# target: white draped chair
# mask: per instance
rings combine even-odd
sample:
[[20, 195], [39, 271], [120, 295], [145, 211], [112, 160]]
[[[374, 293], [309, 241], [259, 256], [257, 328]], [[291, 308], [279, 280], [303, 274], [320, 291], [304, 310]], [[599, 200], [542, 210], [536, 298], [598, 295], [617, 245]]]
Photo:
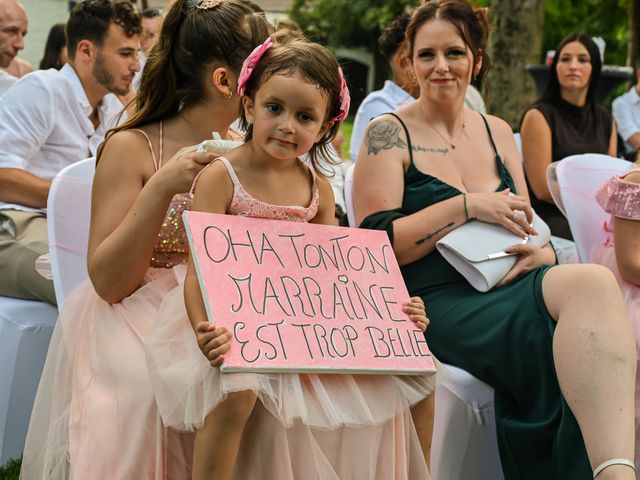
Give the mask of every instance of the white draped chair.
[[560, 199], [555, 201], [567, 217], [581, 263], [589, 262], [593, 247], [603, 244], [606, 234], [603, 227], [604, 222], [609, 221], [610, 216], [602, 210], [595, 198], [595, 194], [599, 187], [608, 179], [616, 175], [621, 175], [632, 166], [628, 161], [602, 154], [582, 154], [568, 157], [558, 162], [548, 169], [548, 181], [555, 175], [557, 186], [554, 190], [550, 182], [551, 195]]
[[[0, 465], [12, 458], [21, 458], [32, 408], [47, 352], [50, 339], [58, 314], [58, 308], [43, 302], [0, 297]], [[75, 287], [87, 277], [86, 258], [91, 198], [91, 186], [95, 163], [94, 159], [87, 159], [69, 166], [59, 172], [52, 182], [47, 205], [47, 218], [51, 264], [51, 275], [53, 279], [58, 306], [62, 307], [64, 300]]]

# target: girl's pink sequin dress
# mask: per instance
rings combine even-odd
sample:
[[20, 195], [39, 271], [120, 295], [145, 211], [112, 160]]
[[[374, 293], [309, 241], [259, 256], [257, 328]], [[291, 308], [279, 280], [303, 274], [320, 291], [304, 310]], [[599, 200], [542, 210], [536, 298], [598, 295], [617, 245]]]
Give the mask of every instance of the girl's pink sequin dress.
[[640, 286], [629, 283], [622, 278], [616, 261], [613, 225], [613, 217], [631, 220], [640, 221], [640, 184], [626, 180], [624, 176], [611, 178], [596, 192], [596, 198], [604, 210], [612, 215], [611, 221], [604, 226], [607, 232], [607, 236], [604, 245], [592, 251], [592, 262], [606, 266], [613, 272], [617, 279], [627, 307], [629, 319], [633, 326], [638, 354], [638, 369], [636, 379], [636, 437], [635, 460], [636, 465], [640, 465]]

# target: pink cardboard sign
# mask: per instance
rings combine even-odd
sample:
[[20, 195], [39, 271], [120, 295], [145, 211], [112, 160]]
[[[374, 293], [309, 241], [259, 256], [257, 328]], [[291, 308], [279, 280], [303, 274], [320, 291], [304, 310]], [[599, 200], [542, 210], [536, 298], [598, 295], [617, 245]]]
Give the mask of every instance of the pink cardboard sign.
[[409, 297], [391, 246], [385, 232], [198, 212], [185, 212], [184, 219], [209, 320], [217, 325], [227, 327], [233, 337], [231, 348], [226, 356], [222, 371], [370, 373], [417, 374], [436, 370], [423, 334], [400, 308]]

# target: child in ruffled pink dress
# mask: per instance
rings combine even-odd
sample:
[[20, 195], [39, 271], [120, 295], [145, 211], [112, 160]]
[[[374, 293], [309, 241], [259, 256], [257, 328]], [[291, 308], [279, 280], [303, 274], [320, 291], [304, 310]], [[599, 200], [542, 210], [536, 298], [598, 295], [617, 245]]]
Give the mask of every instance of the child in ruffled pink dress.
[[[596, 194], [596, 198], [604, 210], [612, 215], [611, 221], [605, 225], [608, 234], [604, 245], [595, 249], [592, 254], [592, 261], [608, 267], [616, 276], [627, 307], [629, 319], [634, 329], [640, 367], [640, 162], [636, 162], [633, 169], [622, 176], [612, 178], [603, 184]], [[635, 465], [640, 464], [640, 368], [638, 368], [636, 376], [636, 436]]]
[[[243, 480], [277, 479], [368, 480], [428, 479], [425, 457], [430, 445], [430, 402], [425, 400], [433, 390], [435, 374], [414, 376], [221, 373], [218, 368], [231, 341], [229, 333], [208, 323], [194, 267], [190, 261], [183, 292], [175, 290], [167, 296], [147, 346], [147, 358], [158, 405], [165, 424], [181, 430], [197, 429], [192, 479]], [[246, 59], [238, 83], [238, 94], [243, 97], [243, 117], [248, 130], [246, 143], [211, 164], [197, 179], [193, 210], [269, 219], [334, 224], [334, 200], [329, 181], [298, 159], [308, 151], [314, 166], [347, 114], [350, 96], [336, 58], [325, 48], [298, 38], [278, 39], [273, 43], [270, 37]], [[421, 300], [412, 298], [402, 309], [424, 330], [428, 321]]]

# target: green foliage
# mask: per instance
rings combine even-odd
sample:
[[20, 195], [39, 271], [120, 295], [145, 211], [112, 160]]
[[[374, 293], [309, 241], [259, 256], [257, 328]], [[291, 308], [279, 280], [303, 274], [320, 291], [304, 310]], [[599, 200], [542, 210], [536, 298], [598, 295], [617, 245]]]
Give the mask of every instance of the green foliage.
[[628, 12], [629, 2], [635, 0], [546, 0], [545, 5], [543, 48], [539, 59], [543, 61], [544, 53], [548, 50], [553, 50], [564, 37], [574, 32], [583, 32], [593, 37], [601, 37], [606, 41], [605, 64], [624, 65], [627, 57], [628, 26]]
[[19, 476], [21, 461], [14, 459], [9, 461], [4, 465], [0, 467], [0, 480], [18, 480]]
[[376, 41], [382, 29], [396, 16], [403, 11], [417, 4], [419, 0], [294, 0], [290, 14], [291, 18], [298, 23], [309, 37], [322, 43], [336, 46], [363, 47], [371, 47]]

